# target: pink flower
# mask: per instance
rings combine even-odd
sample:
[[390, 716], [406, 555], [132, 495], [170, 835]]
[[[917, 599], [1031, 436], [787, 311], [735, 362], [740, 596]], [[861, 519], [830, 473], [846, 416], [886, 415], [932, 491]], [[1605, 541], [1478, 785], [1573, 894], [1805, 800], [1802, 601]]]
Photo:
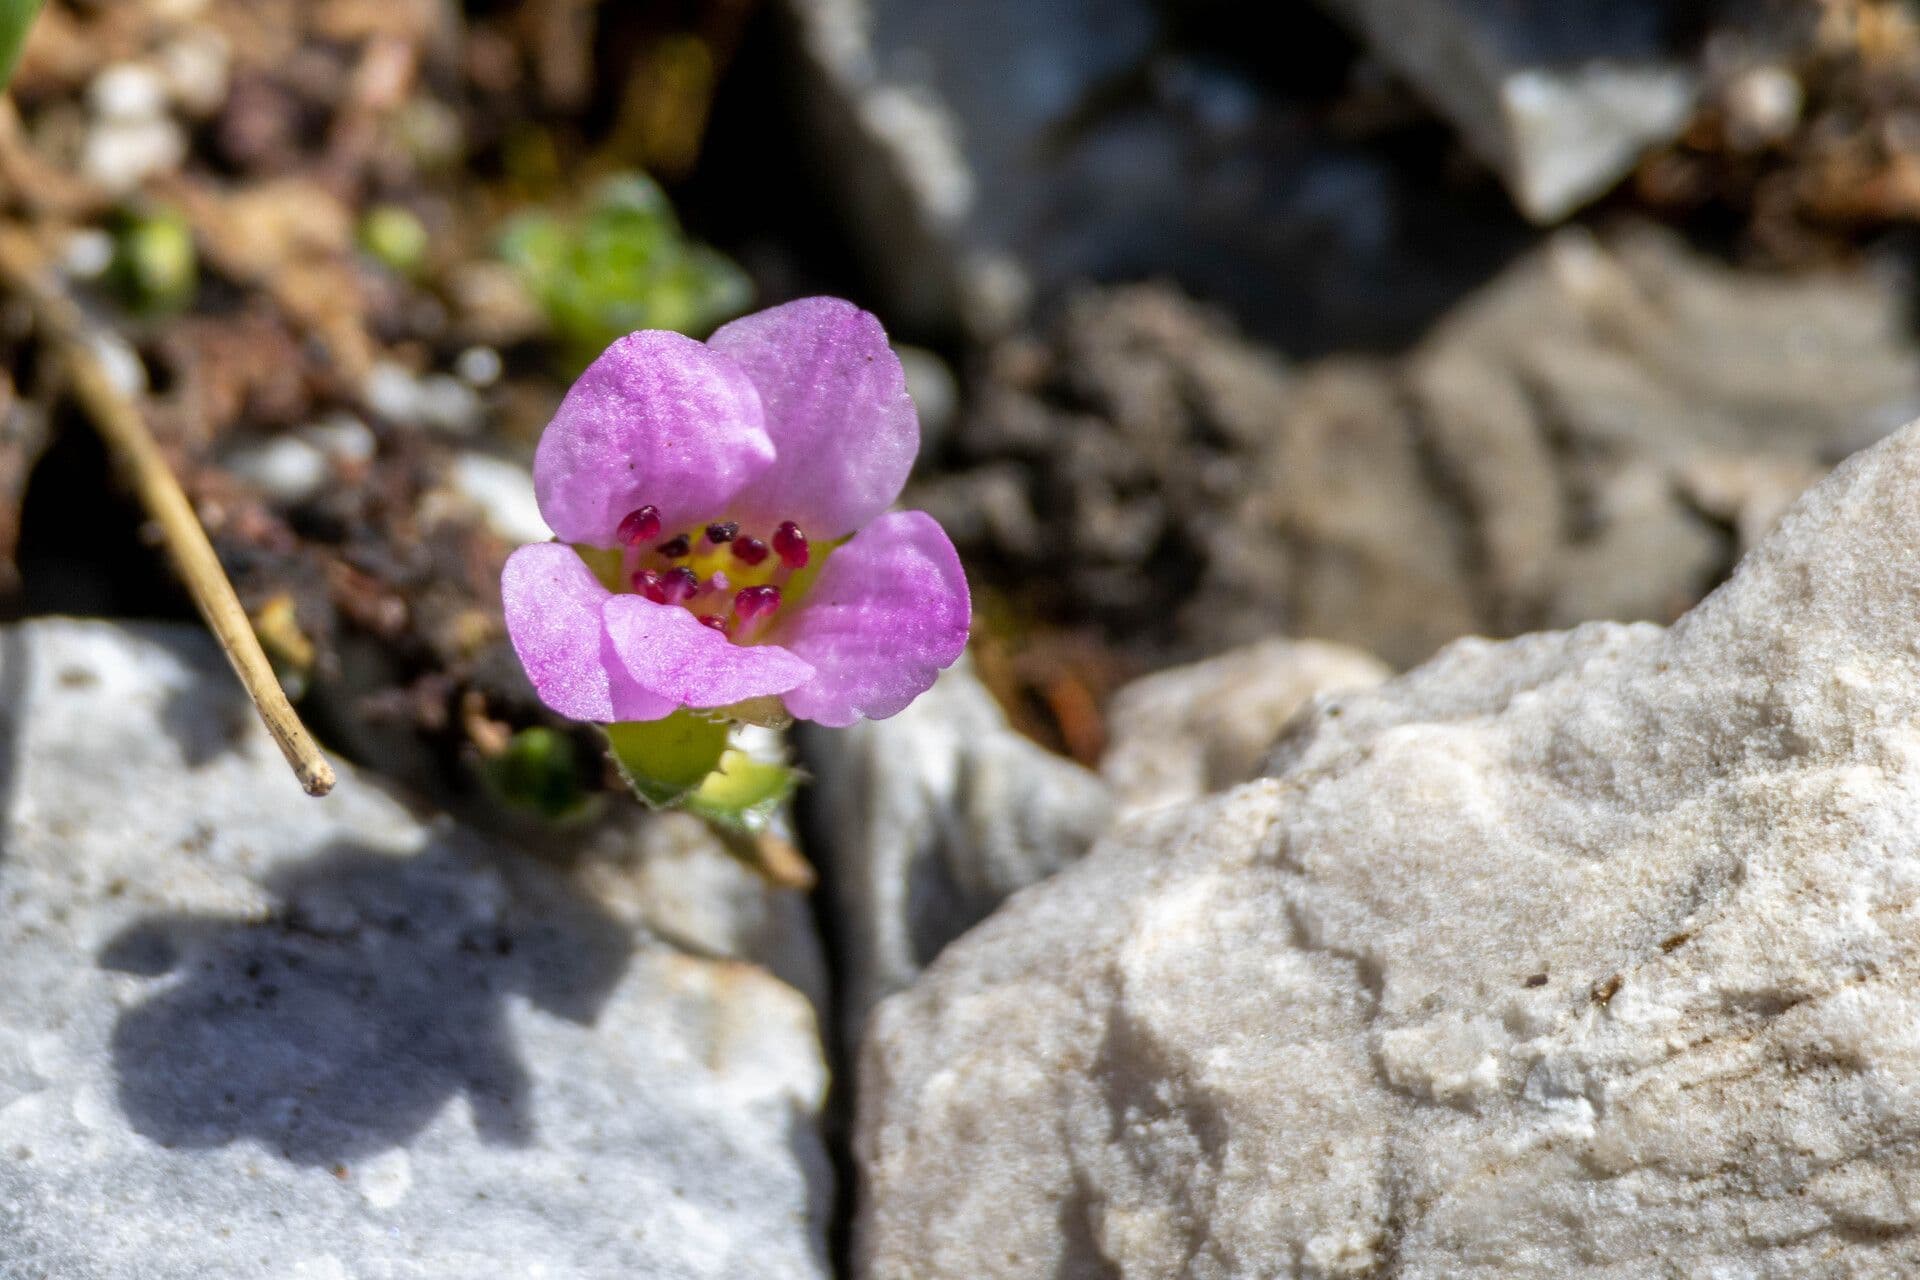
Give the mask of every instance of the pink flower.
[[507, 626], [516, 651], [544, 703], [569, 718], [603, 722], [656, 720], [682, 707], [717, 708], [777, 696], [791, 715], [838, 727], [899, 712], [963, 652], [971, 614], [967, 584], [951, 542], [932, 518], [915, 510], [885, 514], [907, 478], [919, 446], [919, 425], [898, 361], [875, 317], [840, 299], [811, 297], [728, 323], [704, 343], [667, 331], [639, 331], [615, 342], [575, 382], [540, 441], [533, 470], [541, 512], [560, 541], [522, 547], [507, 561], [502, 584]]

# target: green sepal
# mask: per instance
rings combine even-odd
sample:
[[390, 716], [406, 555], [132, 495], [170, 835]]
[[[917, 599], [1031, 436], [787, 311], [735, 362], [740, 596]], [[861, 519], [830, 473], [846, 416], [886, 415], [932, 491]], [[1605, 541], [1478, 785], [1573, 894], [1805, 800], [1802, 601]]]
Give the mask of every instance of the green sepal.
[[657, 721], [620, 722], [605, 726], [613, 760], [637, 795], [652, 807], [669, 807], [682, 805], [721, 764], [728, 751], [729, 725], [683, 709]]
[[759, 760], [738, 749], [727, 749], [718, 766], [686, 799], [682, 807], [720, 827], [745, 834], [756, 834], [766, 829], [783, 802], [792, 794], [800, 778], [800, 771], [786, 764]]

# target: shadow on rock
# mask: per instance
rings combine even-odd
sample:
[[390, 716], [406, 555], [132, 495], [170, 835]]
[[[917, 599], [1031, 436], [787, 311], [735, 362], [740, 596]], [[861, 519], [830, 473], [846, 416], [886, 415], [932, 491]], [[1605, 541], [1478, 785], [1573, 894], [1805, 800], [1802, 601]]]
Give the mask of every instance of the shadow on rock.
[[178, 914], [137, 921], [109, 942], [99, 957], [103, 968], [174, 979], [120, 1015], [111, 1044], [121, 1106], [138, 1132], [166, 1147], [206, 1148], [252, 1138], [299, 1164], [330, 1164], [400, 1146], [422, 1130], [455, 1094], [464, 1094], [485, 1140], [515, 1146], [533, 1138], [528, 1075], [507, 1025], [506, 1002], [517, 995], [574, 1022], [592, 1022], [631, 958], [630, 933], [603, 910], [550, 881], [534, 881], [494, 854], [443, 841], [412, 857], [397, 857], [343, 842], [281, 869], [266, 880], [277, 910], [260, 921]]

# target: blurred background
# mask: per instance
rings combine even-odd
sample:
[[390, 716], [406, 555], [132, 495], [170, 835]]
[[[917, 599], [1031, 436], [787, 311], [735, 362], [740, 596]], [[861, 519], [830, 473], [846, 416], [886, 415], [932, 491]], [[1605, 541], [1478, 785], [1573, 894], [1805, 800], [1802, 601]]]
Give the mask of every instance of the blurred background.
[[[451, 786], [539, 715], [502, 642], [494, 573], [511, 544], [542, 535], [523, 474], [532, 444], [572, 374], [613, 336], [643, 326], [701, 333], [742, 310], [817, 291], [844, 294], [880, 313], [907, 353], [928, 442], [909, 502], [938, 514], [960, 543], [979, 594], [981, 673], [1026, 732], [1089, 763], [1102, 751], [1104, 699], [1129, 675], [1275, 632], [1345, 641], [1406, 666], [1450, 639], [1611, 618], [1671, 619], [1712, 586], [1800, 488], [1920, 407], [1910, 276], [1920, 198], [1920, 38], [1908, 4], [1340, 0], [1272, 6], [1144, 0], [735, 0], [606, 4], [589, 0], [53, 0], [32, 31], [0, 132], [4, 202], [107, 331], [287, 679], [333, 746], [401, 777]], [[102, 453], [33, 374], [31, 327], [15, 314], [0, 375], [0, 606], [10, 615], [188, 616], [185, 599], [106, 480]]]
[[[0, 622], [0, 691], [0, 961], [0, 1275], [213, 1275], [230, 1220], [247, 1249], [297, 1228], [350, 1262], [291, 1275], [398, 1274], [435, 1250], [473, 1251], [435, 1274], [822, 1275], [847, 1259], [849, 1065], [869, 1010], [1011, 892], [1075, 860], [1118, 811], [1244, 781], [1304, 700], [1418, 664], [1455, 638], [1683, 614], [1836, 462], [1920, 414], [1920, 11], [1897, 0], [1294, 0], [47, 0], [0, 106], [0, 228], [82, 313], [117, 394], [141, 407], [302, 716], [357, 772], [324, 805], [301, 808], [85, 414], [18, 279], [0, 292]], [[527, 464], [570, 379], [614, 336], [654, 326], [700, 335], [743, 311], [821, 292], [872, 308], [901, 346], [926, 443], [904, 503], [935, 513], [962, 551], [976, 602], [972, 656], [901, 717], [797, 743], [814, 781], [778, 828], [821, 869], [769, 887], [687, 815], [644, 816], [609, 775], [599, 734], [543, 710], [505, 639], [497, 582], [512, 548], [545, 538]], [[188, 624], [167, 631], [48, 620], [51, 615]], [[1226, 662], [1157, 686], [1151, 672], [1220, 655]], [[722, 1245], [784, 1232], [774, 1256]]]

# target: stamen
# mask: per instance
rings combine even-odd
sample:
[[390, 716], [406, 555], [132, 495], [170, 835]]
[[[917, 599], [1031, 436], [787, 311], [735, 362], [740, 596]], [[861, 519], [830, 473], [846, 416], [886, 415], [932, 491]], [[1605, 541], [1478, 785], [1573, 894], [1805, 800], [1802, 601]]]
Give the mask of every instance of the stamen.
[[730, 624], [726, 618], [716, 615], [698, 615], [698, 621], [724, 635], [730, 634]]
[[658, 544], [655, 549], [658, 553], [670, 559], [676, 559], [685, 557], [691, 553], [690, 539], [684, 533], [665, 542]]
[[750, 536], [741, 536], [733, 540], [731, 548], [732, 554], [744, 564], [750, 566], [757, 565], [764, 561], [769, 553], [769, 549], [766, 543]]
[[724, 545], [732, 541], [739, 532], [739, 526], [737, 522], [728, 521], [711, 523], [706, 527], [705, 534], [708, 541], [716, 546]]
[[659, 572], [649, 569], [641, 569], [631, 575], [631, 581], [634, 591], [650, 601], [663, 604], [668, 602], [667, 593], [664, 586], [663, 577]]
[[781, 592], [779, 586], [763, 585], [741, 589], [734, 598], [734, 610], [743, 622], [752, 620], [772, 614], [781, 604]]
[[682, 566], [667, 571], [662, 577], [662, 586], [665, 597], [664, 603], [680, 604], [690, 599], [699, 592], [701, 584], [698, 576], [692, 569]]
[[661, 530], [661, 521], [657, 507], [646, 505], [629, 512], [620, 522], [615, 536], [622, 545], [633, 546], [656, 538]]
[[810, 553], [807, 538], [794, 521], [785, 521], [777, 527], [772, 540], [772, 547], [780, 557], [784, 566], [790, 569], [800, 569], [808, 563]]

